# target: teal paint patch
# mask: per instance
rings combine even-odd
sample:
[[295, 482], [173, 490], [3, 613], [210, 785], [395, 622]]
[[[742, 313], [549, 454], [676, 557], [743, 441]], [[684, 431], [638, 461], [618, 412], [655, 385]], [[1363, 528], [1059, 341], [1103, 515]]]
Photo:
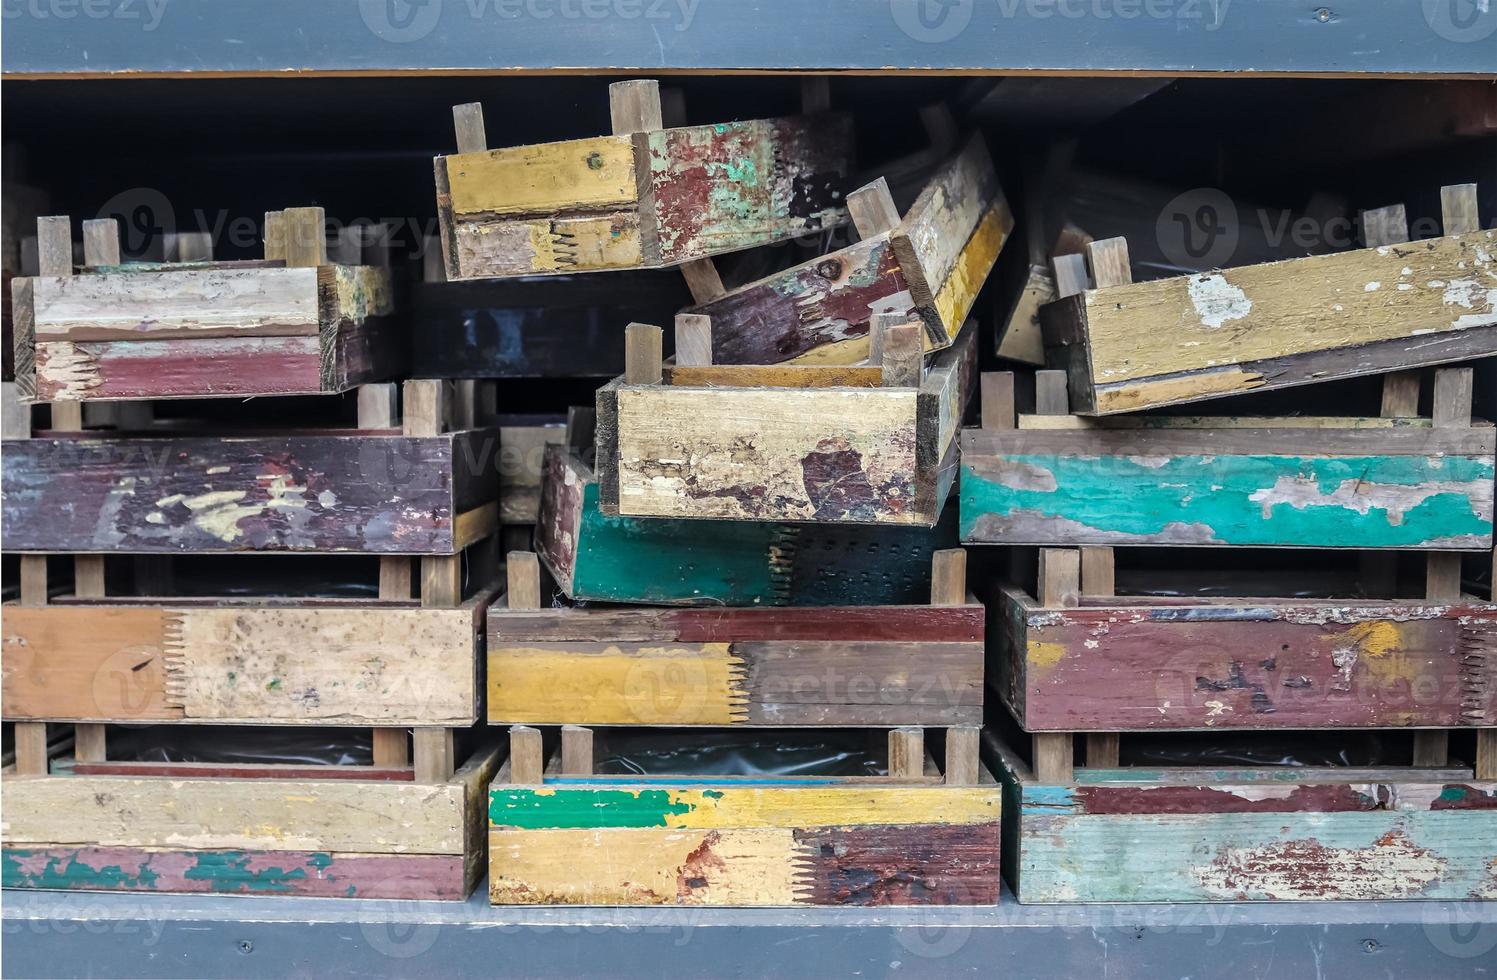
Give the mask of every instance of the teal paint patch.
[[1075, 790], [1072, 786], [1026, 784], [1023, 788], [1022, 808], [1025, 815], [1032, 813], [1049, 814], [1073, 810], [1076, 806]]
[[113, 864], [94, 866], [80, 860], [76, 851], [65, 860], [50, 856], [40, 868], [28, 867], [39, 855], [33, 850], [6, 847], [0, 855], [0, 887], [63, 890], [154, 890], [160, 877], [144, 863], [133, 873], [127, 872], [121, 865]]
[[[307, 871], [302, 868], [287, 869], [277, 866], [253, 869], [249, 866], [253, 857], [244, 851], [230, 851], [193, 852], [193, 865], [182, 872], [184, 880], [207, 881], [214, 892], [286, 893], [293, 890], [295, 884], [307, 878]], [[316, 867], [319, 859], [323, 860], [322, 869], [331, 863], [331, 855], [317, 854], [308, 862]]]
[[1447, 786], [1442, 789], [1437, 801], [1444, 803], [1458, 803], [1464, 801], [1468, 794], [1466, 788], [1462, 786]]
[[980, 475], [968, 464], [962, 466], [960, 530], [963, 540], [1075, 543], [1077, 534], [1090, 530], [1116, 541], [1276, 546], [1393, 548], [1425, 546], [1432, 542], [1491, 538], [1491, 517], [1477, 514], [1472, 496], [1493, 480], [1493, 464], [1488, 458], [1395, 456], [1321, 457], [1266, 456], [1094, 457], [1017, 454], [998, 459], [1007, 475], [1000, 480]]
[[538, 791], [524, 788], [500, 788], [490, 790], [489, 822], [491, 826], [512, 827], [523, 829], [561, 829], [607, 827], [666, 827], [668, 816], [688, 813], [694, 808], [693, 804], [676, 801], [671, 791], [662, 789], [608, 790], [603, 789]]

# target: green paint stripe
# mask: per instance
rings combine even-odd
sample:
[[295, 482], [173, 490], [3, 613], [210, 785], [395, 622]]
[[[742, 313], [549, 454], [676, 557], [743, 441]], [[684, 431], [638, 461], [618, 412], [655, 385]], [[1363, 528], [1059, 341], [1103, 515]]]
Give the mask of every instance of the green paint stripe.
[[666, 827], [668, 816], [688, 813], [695, 808], [693, 804], [674, 801], [672, 791], [646, 789], [637, 791], [588, 789], [573, 791], [563, 789], [542, 791], [522, 788], [508, 787], [490, 790], [489, 820], [491, 825], [532, 829], [554, 829], [608, 827]]

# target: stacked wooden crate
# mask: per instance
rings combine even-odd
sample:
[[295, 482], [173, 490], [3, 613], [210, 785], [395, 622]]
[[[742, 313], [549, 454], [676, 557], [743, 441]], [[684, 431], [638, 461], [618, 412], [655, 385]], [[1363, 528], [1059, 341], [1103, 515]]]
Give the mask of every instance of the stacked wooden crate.
[[[488, 609], [488, 722], [510, 726], [510, 757], [490, 789], [490, 895], [497, 904], [990, 904], [998, 898], [998, 786], [980, 765], [983, 607], [969, 595], [951, 521], [939, 520], [954, 480], [956, 435], [975, 380], [975, 328], [960, 329], [1011, 223], [981, 144], [933, 169], [927, 202], [902, 220], [883, 181], [843, 199], [850, 132], [840, 116], [669, 129], [653, 82], [613, 85], [615, 137], [444, 158], [437, 163], [447, 262], [463, 277], [680, 265], [698, 305], [675, 319], [675, 359], [666, 360], [661, 328], [636, 322], [625, 330], [623, 375], [599, 391], [594, 409], [572, 410], [564, 442], [546, 449], [534, 553], [508, 554], [508, 592]], [[710, 256], [847, 223], [850, 210], [862, 241], [766, 281], [725, 290]], [[478, 178], [507, 196], [463, 203]]]
[[[1057, 262], [1057, 280], [1083, 287], [1042, 311], [1051, 370], [1037, 375], [1034, 414], [1015, 417], [1012, 376], [983, 377], [982, 428], [962, 434], [961, 530], [964, 543], [1038, 547], [1035, 591], [1015, 580], [992, 608], [989, 676], [1027, 740], [996, 736], [988, 744], [1005, 788], [1007, 872], [1021, 902], [1497, 897], [1497, 604], [1463, 589], [1462, 558], [1483, 573], [1492, 555], [1494, 426], [1471, 417], [1472, 368], [1446, 365], [1497, 350], [1497, 233], [1478, 229], [1474, 184], [1444, 189], [1445, 237], [1409, 243], [1401, 207], [1363, 215], [1369, 247], [1341, 253], [1132, 284], [1123, 240], [1093, 243], [1087, 252], [1094, 286], [1079, 255]], [[1114, 548], [1187, 546], [1361, 551], [1356, 584], [1297, 592], [1296, 553], [1284, 551], [1268, 584], [1229, 572], [1190, 571], [1190, 590], [1118, 595]], [[1119, 415], [1115, 413], [1397, 369], [1384, 377], [1380, 417]], [[1228, 733], [1274, 738], [1277, 752], [1305, 765], [1223, 766], [1210, 751]], [[1412, 733], [1375, 766], [1315, 764], [1355, 747], [1354, 729]], [[1172, 765], [1119, 765], [1148, 734], [1174, 732]], [[1432, 372], [1431, 413], [1420, 415], [1421, 380]], [[1421, 555], [1423, 569], [1399, 568], [1400, 551]], [[1085, 734], [1085, 766], [1074, 766], [1075, 734]], [[1464, 733], [1459, 757], [1450, 750], [1451, 734]]]
[[[19, 378], [7, 408], [3, 463], [4, 545], [21, 556], [20, 596], [4, 607], [4, 718], [15, 726], [15, 762], [5, 770], [4, 883], [7, 887], [463, 899], [483, 872], [482, 797], [501, 754], [481, 739], [458, 759], [453, 735], [479, 721], [482, 614], [496, 591], [497, 431], [473, 426], [470, 405], [456, 405], [438, 381], [386, 382], [403, 368], [404, 341], [388, 323], [390, 283], [387, 269], [329, 263], [320, 207], [268, 214], [264, 261], [120, 265], [115, 222], [84, 222], [84, 272], [75, 276], [68, 218], [41, 219], [41, 276], [15, 282]], [[318, 407], [344, 404], [358, 400], [354, 426], [286, 425], [274, 397], [259, 397], [226, 414], [209, 398], [319, 394]], [[167, 726], [163, 751], [144, 758], [110, 751], [144, 726]], [[317, 556], [359, 556], [378, 581], [347, 588]], [[221, 591], [203, 578], [203, 563], [215, 559], [227, 575]], [[49, 403], [50, 425], [33, 432], [30, 402]], [[183, 761], [178, 742], [195, 741], [212, 761]], [[195, 740], [185, 726], [206, 726], [213, 735]], [[52, 588], [61, 571], [70, 571], [71, 587]], [[316, 761], [286, 761], [307, 750]], [[314, 582], [304, 596], [292, 582]]]

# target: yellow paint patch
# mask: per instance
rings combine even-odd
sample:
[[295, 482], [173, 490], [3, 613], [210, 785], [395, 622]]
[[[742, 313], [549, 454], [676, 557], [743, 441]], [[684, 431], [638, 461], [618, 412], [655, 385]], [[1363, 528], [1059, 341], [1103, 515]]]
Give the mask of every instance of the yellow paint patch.
[[[787, 786], [733, 786], [720, 784], [711, 788], [670, 790], [671, 810], [685, 804], [689, 809], [682, 813], [664, 812], [664, 820], [667, 827], [693, 829], [896, 825], [918, 823], [968, 825], [993, 822], [999, 817], [1000, 789], [995, 785], [960, 788], [941, 785], [917, 786], [862, 784]], [[641, 791], [650, 787], [635, 784], [609, 788]]]
[[1210, 395], [1223, 395], [1251, 390], [1264, 384], [1263, 375], [1234, 368], [1154, 381], [1133, 382], [1124, 387], [1114, 388], [1099, 387], [1096, 393], [1097, 411], [1105, 413], [1129, 411], [1147, 407], [1191, 400]]
[[543, 214], [631, 204], [638, 199], [632, 141], [628, 136], [611, 136], [450, 155], [446, 159], [452, 209], [455, 215], [500, 215]]
[[867, 336], [859, 336], [816, 347], [782, 363], [802, 365], [857, 365], [867, 361], [869, 354], [869, 340]]
[[978, 293], [984, 284], [1015, 222], [1006, 201], [1000, 200], [986, 212], [961, 252], [949, 276], [937, 287], [936, 308], [949, 342], [955, 338], [969, 313]]
[[1357, 647], [1369, 678], [1379, 687], [1385, 688], [1397, 686], [1405, 682], [1412, 686], [1416, 684], [1420, 675], [1420, 663], [1407, 655], [1407, 642], [1398, 623], [1384, 619], [1353, 624], [1345, 632], [1346, 639]]
[[493, 649], [489, 655], [489, 721], [496, 724], [677, 725], [728, 725], [747, 721], [744, 666], [725, 643], [666, 646], [555, 643]]
[[1047, 672], [1055, 667], [1063, 658], [1067, 651], [1065, 644], [1053, 642], [1037, 641], [1029, 641], [1027, 648], [1027, 666], [1030, 671]]
[[493, 904], [693, 905], [788, 905], [802, 902], [810, 889], [797, 887], [803, 863], [798, 858], [792, 829], [678, 830], [611, 828], [551, 830], [494, 830], [490, 832], [490, 897]]

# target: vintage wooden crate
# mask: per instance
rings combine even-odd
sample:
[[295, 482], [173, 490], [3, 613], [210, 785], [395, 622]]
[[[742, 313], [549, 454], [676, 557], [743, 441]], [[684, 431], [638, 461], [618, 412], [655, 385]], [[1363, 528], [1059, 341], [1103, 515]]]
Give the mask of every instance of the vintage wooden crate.
[[[451, 555], [488, 536], [498, 522], [498, 431], [484, 427], [442, 432], [438, 423], [424, 429], [388, 413], [360, 421], [360, 428], [272, 434], [209, 435], [166, 429], [124, 435], [50, 430], [4, 441], [0, 498], [5, 550], [17, 552], [109, 553], [256, 552], [346, 552], [397, 555]], [[417, 392], [440, 392], [441, 382], [406, 382], [407, 401]], [[393, 404], [393, 386], [365, 386], [364, 391], [388, 389]]]
[[40, 275], [12, 281], [18, 390], [28, 401], [101, 401], [335, 393], [394, 376], [406, 368], [408, 339], [394, 318], [389, 269], [328, 262], [321, 208], [298, 208], [266, 215], [267, 250], [265, 260], [214, 262], [205, 254], [193, 261], [121, 264], [117, 221], [108, 219], [84, 221], [84, 270], [75, 275], [69, 217], [39, 218]]
[[602, 514], [596, 477], [581, 453], [571, 447], [551, 446], [547, 448], [535, 545], [539, 558], [560, 590], [572, 600], [676, 605], [743, 606], [897, 605], [925, 601], [933, 553], [956, 543], [954, 507], [935, 528], [615, 517]]
[[4, 773], [5, 812], [0, 824], [0, 882], [6, 888], [95, 891], [180, 892], [462, 901], [472, 892], [485, 871], [485, 795], [502, 758], [501, 748], [483, 747], [438, 782], [418, 781], [412, 768], [269, 764], [86, 763], [69, 758], [53, 760], [53, 774], [23, 775], [8, 766]]
[[666, 128], [657, 82], [632, 80], [609, 86], [614, 135], [497, 150], [487, 150], [479, 105], [457, 106], [458, 154], [435, 158], [437, 201], [447, 274], [450, 279], [536, 275], [679, 265], [716, 254], [768, 244], [844, 224], [848, 219], [843, 199], [845, 178], [851, 169], [852, 128], [849, 116], [832, 114]]
[[935, 553], [927, 603], [901, 605], [858, 605], [799, 608], [673, 608], [585, 607], [539, 608], [540, 585], [518, 577], [539, 574], [533, 554], [509, 554], [510, 590], [488, 610], [488, 718], [491, 724], [848, 727], [971, 727], [974, 749], [976, 727], [982, 723], [983, 606], [965, 590], [965, 553], [957, 549]]
[[1063, 780], [1040, 779], [1018, 753], [991, 735], [984, 738], [993, 768], [1004, 787], [1004, 873], [1021, 903], [1442, 899], [1450, 901], [1497, 899], [1497, 780], [1476, 778], [1469, 767], [1228, 767], [1200, 766], [1079, 769]]
[[[1088, 421], [1065, 415], [1063, 383], [1053, 413], [1021, 416], [1017, 428], [999, 428], [1013, 413], [984, 405], [985, 427], [962, 433], [961, 532], [964, 543], [1039, 545], [1199, 545], [1472, 551], [1492, 548], [1493, 478], [1497, 428], [1470, 418], [1471, 368], [1448, 368], [1437, 372], [1434, 419], [1416, 417], [1418, 381], [1414, 378], [1413, 402], [1394, 417], [1321, 418], [1173, 417]], [[1062, 381], [1059, 372], [1040, 372], [1039, 383]]]
[[1129, 281], [1126, 244], [1121, 238], [1090, 245], [1095, 286], [1046, 306], [1042, 313], [1048, 364], [1069, 372], [1074, 410], [1085, 415], [1103, 415], [1260, 390], [1466, 360], [1497, 352], [1497, 231], [1479, 229], [1476, 184], [1442, 188], [1445, 237], [1410, 243], [1403, 205], [1362, 215], [1367, 248], [1137, 283]]
[[706, 319], [685, 314], [677, 325], [677, 361], [668, 374], [661, 374], [659, 329], [636, 324], [631, 327], [642, 351], [634, 369], [597, 391], [597, 472], [601, 510], [611, 516], [932, 525], [937, 523], [957, 472], [957, 434], [975, 382], [976, 326], [970, 323], [951, 347], [936, 354], [927, 372], [922, 366], [922, 326], [906, 324], [886, 328], [904, 341], [897, 359], [892, 344], [878, 366], [717, 366], [683, 362], [683, 334], [699, 339]]
[[923, 323], [927, 349], [942, 349], [953, 343], [1013, 226], [1013, 218], [980, 135], [936, 169], [902, 219], [884, 178], [849, 194], [848, 203], [860, 241], [768, 277], [703, 300], [690, 311], [711, 319], [711, 363], [716, 364], [857, 364], [868, 359], [871, 322], [875, 313], [900, 314]]
[[[670, 905], [792, 906], [797, 905], [992, 905], [998, 901], [1000, 792], [986, 771], [972, 785], [948, 786], [923, 752], [909, 757], [915, 772], [896, 775], [709, 776], [678, 768], [674, 774], [572, 776], [556, 757], [549, 768], [518, 779], [512, 765], [502, 768], [489, 793], [490, 899], [495, 904]], [[680, 733], [683, 745], [704, 740], [701, 734]]]

